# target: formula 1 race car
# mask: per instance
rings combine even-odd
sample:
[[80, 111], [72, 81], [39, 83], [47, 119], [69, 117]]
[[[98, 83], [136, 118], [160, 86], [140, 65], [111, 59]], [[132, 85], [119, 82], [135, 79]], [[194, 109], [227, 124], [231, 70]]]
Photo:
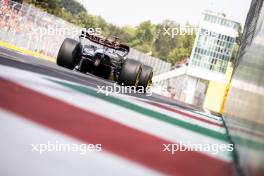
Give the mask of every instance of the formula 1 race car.
[[57, 65], [70, 69], [74, 69], [79, 71], [83, 73], [88, 73], [88, 72], [105, 79], [109, 79], [111, 77], [116, 81], [120, 84], [118, 85], [140, 87], [144, 89], [151, 84], [152, 81], [153, 71], [152, 67], [144, 65], [138, 61], [132, 59], [126, 58], [130, 50], [129, 46], [119, 43], [117, 37], [105, 38], [101, 36], [89, 34], [88, 32], [83, 32], [79, 37], [79, 42], [70, 38], [66, 38], [63, 42], [60, 48], [57, 58]]

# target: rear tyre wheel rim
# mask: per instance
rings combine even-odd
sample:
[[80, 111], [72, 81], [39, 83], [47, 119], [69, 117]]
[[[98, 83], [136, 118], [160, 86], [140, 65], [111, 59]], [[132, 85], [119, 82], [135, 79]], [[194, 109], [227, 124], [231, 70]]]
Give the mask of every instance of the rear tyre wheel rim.
[[134, 86], [137, 87], [140, 80], [140, 77], [142, 70], [141, 66], [138, 72], [136, 77]]

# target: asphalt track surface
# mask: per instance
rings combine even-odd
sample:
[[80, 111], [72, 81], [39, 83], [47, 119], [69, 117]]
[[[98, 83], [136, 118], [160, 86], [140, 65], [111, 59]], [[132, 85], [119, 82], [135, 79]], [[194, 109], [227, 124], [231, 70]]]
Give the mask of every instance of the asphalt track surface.
[[[112, 86], [113, 88], [115, 82], [103, 79], [95, 76], [91, 74], [84, 74], [77, 71], [73, 71], [59, 66], [52, 62], [41, 59], [26, 55], [7, 49], [0, 47], [0, 64], [3, 65], [9, 66], [20, 69], [42, 74], [53, 77], [58, 78], [77, 83], [98, 89], [98, 86]], [[130, 94], [128, 95], [144, 99], [176, 106], [183, 108], [195, 110], [203, 111], [201, 108], [190, 105], [174, 100], [172, 100], [166, 97], [153, 93], [150, 97], [143, 94]]]
[[[197, 108], [158, 95], [146, 96], [141, 94], [105, 96], [96, 92], [97, 86], [114, 86], [115, 83], [89, 74], [85, 74], [59, 67], [54, 63], [12, 51], [0, 47], [0, 136], [1, 140], [0, 147], [0, 175], [65, 175], [129, 175], [133, 176], [142, 175], [180, 175], [191, 176], [195, 175], [210, 176], [219, 176], [232, 175], [233, 161], [230, 151], [216, 151], [212, 148], [202, 151], [184, 151], [173, 154], [164, 151], [163, 145], [185, 143], [207, 145], [229, 145], [226, 131], [222, 118], [202, 112]], [[71, 152], [52, 152], [41, 155], [36, 152], [32, 152], [28, 144], [45, 144], [49, 141], [57, 142], [58, 138], [60, 143], [71, 144], [102, 144], [103, 151], [98, 153], [94, 152], [90, 153], [85, 157]]]

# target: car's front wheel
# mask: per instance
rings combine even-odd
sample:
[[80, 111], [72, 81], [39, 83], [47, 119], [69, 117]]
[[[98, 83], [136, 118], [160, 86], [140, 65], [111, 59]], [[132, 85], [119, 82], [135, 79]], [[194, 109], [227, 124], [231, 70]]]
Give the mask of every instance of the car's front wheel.
[[70, 69], [74, 69], [78, 61], [78, 54], [80, 47], [79, 42], [78, 42], [75, 40], [68, 38], [66, 38], [63, 42], [60, 48], [57, 58], [57, 65]]

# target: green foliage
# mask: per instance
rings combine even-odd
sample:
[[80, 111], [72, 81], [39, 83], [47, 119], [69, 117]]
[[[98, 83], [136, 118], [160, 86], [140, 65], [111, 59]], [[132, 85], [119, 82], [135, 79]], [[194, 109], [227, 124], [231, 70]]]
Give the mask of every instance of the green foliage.
[[33, 4], [33, 5], [46, 11], [49, 13], [56, 15], [59, 15], [60, 14], [62, 9], [59, 6], [60, 0], [25, 0], [24, 2]]
[[[145, 21], [141, 23], [136, 27], [129, 26], [119, 27], [110, 23], [107, 23], [103, 18], [99, 16], [95, 16], [88, 13], [83, 6], [74, 0], [26, 0], [27, 2], [32, 4], [40, 8], [69, 22], [81, 27], [90, 28], [100, 28], [104, 36], [116, 36], [120, 38], [123, 42], [136, 49], [142, 52], [147, 53], [151, 53], [153, 57], [157, 57], [165, 61], [169, 62], [173, 65], [178, 61], [186, 58], [190, 56], [195, 37], [194, 31], [191, 35], [177, 35], [173, 36], [165, 34], [164, 28], [175, 28], [180, 29], [181, 26], [173, 21], [169, 20], [165, 20], [159, 24], [154, 24], [149, 21]], [[190, 24], [185, 24], [190, 26]]]
[[235, 43], [232, 53], [232, 55], [230, 60], [234, 65], [235, 63], [237, 58], [239, 47], [240, 46], [236, 43]]
[[168, 57], [168, 61], [172, 63], [172, 62], [179, 61], [185, 59], [190, 55], [188, 51], [188, 48], [177, 48], [173, 49], [173, 50], [169, 52]]
[[83, 7], [84, 6], [74, 0], [60, 0], [59, 5], [60, 7], [64, 9], [68, 12], [70, 12], [70, 13], [75, 15], [82, 12], [86, 12], [86, 9]]
[[242, 36], [243, 34], [241, 30], [241, 25], [238, 32], [238, 36], [234, 45], [234, 47], [232, 51], [231, 60], [230, 58], [231, 63], [235, 65], [235, 62], [236, 64], [238, 58], [239, 48], [241, 44]]

